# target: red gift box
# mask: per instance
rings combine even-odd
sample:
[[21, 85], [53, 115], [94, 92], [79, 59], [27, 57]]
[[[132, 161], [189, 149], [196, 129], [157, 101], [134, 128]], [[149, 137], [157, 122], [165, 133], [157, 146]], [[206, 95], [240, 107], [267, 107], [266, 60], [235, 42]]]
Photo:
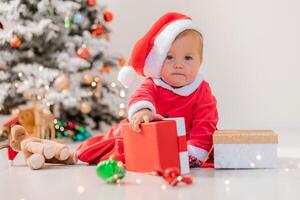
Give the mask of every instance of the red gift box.
[[126, 169], [130, 171], [141, 172], [151, 172], [159, 170], [164, 170], [171, 167], [175, 167], [179, 168], [182, 174], [189, 173], [189, 166], [187, 148], [185, 125], [184, 118], [169, 118], [164, 120], [147, 123], [143, 123], [141, 126], [141, 132], [135, 132], [131, 130], [128, 123], [123, 124], [122, 127], [124, 139], [124, 148]]

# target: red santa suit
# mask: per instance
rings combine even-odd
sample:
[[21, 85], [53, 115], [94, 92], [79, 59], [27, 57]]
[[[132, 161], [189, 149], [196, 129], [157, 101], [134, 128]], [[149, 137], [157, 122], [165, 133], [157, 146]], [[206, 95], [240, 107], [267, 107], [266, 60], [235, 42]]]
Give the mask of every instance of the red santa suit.
[[[212, 145], [212, 135], [216, 128], [218, 120], [218, 114], [216, 106], [216, 100], [212, 93], [208, 83], [202, 79], [202, 78], [199, 74], [194, 81], [188, 85], [180, 88], [173, 88], [160, 79], [147, 78], [134, 93], [129, 101], [128, 119], [130, 120], [135, 113], [143, 108], [147, 108], [156, 113], [170, 117], [184, 117], [185, 121], [188, 145], [188, 153], [193, 156], [202, 161], [206, 159], [207, 154]], [[128, 123], [127, 119], [111, 128], [105, 136], [100, 135], [87, 140], [80, 145], [77, 150], [77, 157], [82, 161], [93, 164], [108, 159], [110, 155], [114, 155], [119, 160], [124, 161], [123, 139], [122, 136], [121, 123]]]
[[[198, 30], [194, 26], [190, 17], [180, 13], [167, 13], [156, 21], [144, 36], [138, 40], [133, 49], [131, 55], [129, 62], [130, 66], [123, 66], [119, 73], [118, 79], [124, 86], [129, 87], [136, 83], [136, 75], [148, 77], [136, 91], [129, 101], [129, 109], [128, 116], [129, 120], [140, 109], [147, 108], [158, 114], [165, 115], [172, 117], [184, 117], [185, 119], [188, 144], [188, 153], [194, 157], [202, 161], [206, 158], [208, 151], [212, 145], [212, 135], [216, 128], [218, 117], [215, 98], [212, 94], [208, 83], [202, 79], [199, 74], [192, 83], [180, 88], [173, 88], [160, 79], [160, 74], [163, 63], [172, 44], [178, 34], [185, 30], [191, 29]], [[124, 162], [123, 139], [120, 124], [110, 128], [110, 131], [104, 136], [97, 136], [87, 140], [80, 145], [77, 150], [77, 156], [79, 160], [91, 163], [98, 163], [99, 161], [107, 159], [110, 155], [114, 155], [116, 159], [120, 160]], [[120, 123], [128, 122], [127, 119]]]
[[190, 84], [180, 88], [173, 88], [169, 85], [160, 79], [147, 78], [134, 93], [129, 102], [129, 110], [128, 114], [129, 120], [134, 114], [134, 113], [143, 108], [147, 108], [154, 112], [164, 116], [173, 117], [184, 117], [185, 121], [188, 145], [188, 153], [193, 156], [197, 157], [199, 160], [204, 161], [212, 145], [212, 135], [216, 128], [218, 120], [218, 114], [216, 106], [216, 100], [212, 93], [208, 83], [202, 79], [202, 78], [199, 74], [194, 81]]

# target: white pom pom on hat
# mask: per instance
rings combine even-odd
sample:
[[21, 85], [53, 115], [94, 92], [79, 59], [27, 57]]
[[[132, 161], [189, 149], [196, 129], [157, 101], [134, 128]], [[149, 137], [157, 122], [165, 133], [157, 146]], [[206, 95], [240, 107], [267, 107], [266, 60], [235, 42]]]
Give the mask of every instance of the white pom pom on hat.
[[138, 40], [133, 49], [129, 61], [129, 66], [122, 67], [118, 75], [118, 79], [125, 87], [129, 88], [137, 81], [138, 75], [148, 77], [156, 78], [160, 78], [160, 74], [161, 68], [169, 50], [173, 42], [178, 34], [185, 30], [190, 29], [197, 29], [193, 26], [191, 18], [183, 14], [172, 12], [164, 15], [157, 20], [143, 37]]
[[138, 76], [133, 67], [131, 66], [123, 66], [120, 71], [118, 75], [118, 79], [126, 88], [130, 88], [137, 80]]

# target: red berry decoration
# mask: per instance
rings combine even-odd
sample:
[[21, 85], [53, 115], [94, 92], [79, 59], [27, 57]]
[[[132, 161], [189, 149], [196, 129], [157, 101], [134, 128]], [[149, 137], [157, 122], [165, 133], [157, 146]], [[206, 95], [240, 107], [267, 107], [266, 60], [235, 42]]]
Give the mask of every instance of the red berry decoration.
[[104, 32], [104, 26], [102, 25], [100, 25], [96, 27], [91, 29], [91, 32], [93, 36], [97, 36], [103, 34]]
[[13, 48], [17, 48], [21, 45], [21, 41], [19, 37], [16, 36], [14, 37], [10, 40], [10, 44]]
[[96, 4], [96, 0], [87, 0], [87, 5], [90, 6], [95, 6]]
[[88, 50], [85, 46], [80, 47], [77, 51], [77, 55], [82, 58], [88, 60], [90, 58], [90, 54]]
[[112, 21], [113, 17], [113, 14], [109, 11], [105, 11], [103, 14], [104, 19], [107, 23], [108, 22]]
[[76, 124], [74, 123], [76, 122], [69, 122], [68, 125], [71, 130], [74, 129], [75, 129]]
[[187, 184], [192, 184], [192, 178], [188, 176], [181, 176], [180, 174], [180, 170], [177, 168], [168, 168], [164, 170], [159, 170], [154, 173], [157, 175], [162, 176], [167, 183], [172, 186], [176, 186], [177, 184], [181, 182]]

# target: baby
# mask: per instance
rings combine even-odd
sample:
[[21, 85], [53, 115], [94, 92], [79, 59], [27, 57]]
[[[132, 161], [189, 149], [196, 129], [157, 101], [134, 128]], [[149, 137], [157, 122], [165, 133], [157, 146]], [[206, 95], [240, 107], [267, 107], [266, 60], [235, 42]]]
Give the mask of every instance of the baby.
[[[216, 128], [218, 117], [215, 98], [212, 94], [209, 85], [198, 73], [202, 62], [203, 46], [203, 38], [200, 32], [195, 29], [192, 24], [191, 18], [178, 13], [167, 13], [158, 20], [151, 28], [142, 39], [137, 42], [132, 53], [130, 63], [136, 72], [141, 75], [148, 77], [135, 92], [129, 101], [129, 109], [128, 116], [132, 129], [136, 131], [140, 131], [140, 123], [152, 121], [156, 118], [160, 119], [163, 117], [185, 117], [188, 145], [188, 154], [201, 161], [205, 160], [208, 152], [212, 145], [212, 135]], [[123, 78], [121, 70], [119, 80], [127, 85], [133, 82], [130, 78], [131, 72], [128, 73], [128, 69], [124, 68], [123, 70], [127, 70]]]
[[[128, 108], [128, 118], [132, 129], [139, 132], [141, 123], [146, 123], [156, 119], [163, 119], [163, 117], [184, 117], [185, 121], [188, 145], [188, 151], [190, 158], [190, 167], [196, 167], [206, 160], [208, 152], [212, 145], [212, 136], [216, 128], [218, 120], [218, 115], [216, 105], [216, 100], [211, 91], [209, 85], [198, 73], [203, 60], [202, 56], [203, 52], [203, 38], [200, 32], [193, 26], [191, 18], [179, 13], [167, 13], [160, 18], [150, 29], [136, 44], [133, 49], [129, 62], [131, 66], [122, 68], [118, 78], [120, 82], [129, 87], [136, 82], [137, 74], [147, 77], [130, 98]], [[118, 137], [118, 141], [122, 140], [119, 124], [110, 130], [105, 139]], [[103, 143], [104, 138], [99, 138], [99, 144]]]

